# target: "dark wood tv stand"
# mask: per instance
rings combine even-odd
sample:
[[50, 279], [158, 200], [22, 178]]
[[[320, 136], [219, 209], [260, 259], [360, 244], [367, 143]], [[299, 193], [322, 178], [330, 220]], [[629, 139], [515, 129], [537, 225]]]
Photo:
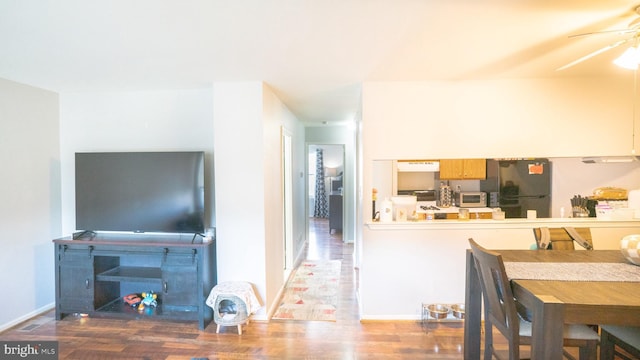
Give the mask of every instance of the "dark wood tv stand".
[[[194, 244], [191, 238], [181, 239], [179, 235], [173, 236], [133, 235], [114, 235], [110, 234], [78, 239], [64, 238], [53, 240], [55, 246], [56, 286], [56, 319], [62, 319], [64, 315], [77, 313], [95, 317], [140, 318], [197, 321], [200, 329], [204, 329], [212, 319], [212, 309], [205, 304], [206, 298], [216, 282], [215, 241], [203, 243], [200, 237]], [[151, 292], [157, 293], [158, 303], [156, 307], [148, 307], [141, 311], [125, 303], [122, 298], [129, 293]]]

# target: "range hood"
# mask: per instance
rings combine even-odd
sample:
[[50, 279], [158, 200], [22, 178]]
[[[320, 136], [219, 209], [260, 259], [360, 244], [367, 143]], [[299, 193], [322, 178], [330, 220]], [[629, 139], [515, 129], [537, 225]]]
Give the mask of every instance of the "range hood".
[[591, 164], [600, 163], [626, 163], [631, 162], [638, 161], [638, 156], [605, 156], [603, 157], [583, 157], [582, 160], [583, 163]]
[[427, 160], [397, 160], [397, 172], [439, 172], [439, 161]]

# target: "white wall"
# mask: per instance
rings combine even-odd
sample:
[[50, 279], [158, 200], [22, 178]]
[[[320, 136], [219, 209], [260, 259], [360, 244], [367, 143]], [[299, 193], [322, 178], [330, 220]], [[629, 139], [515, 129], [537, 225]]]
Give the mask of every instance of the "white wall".
[[632, 121], [631, 79], [616, 79], [595, 78], [570, 80], [550, 79], [536, 79], [442, 82], [387, 82], [367, 83], [363, 84], [363, 139], [365, 143], [365, 158], [378, 159], [446, 158], [474, 157], [478, 158], [534, 156], [538, 157], [606, 155], [626, 155], [630, 153]]
[[61, 236], [60, 204], [59, 112], [58, 95], [52, 92], [0, 79], [0, 162], [2, 166], [2, 175], [0, 179], [0, 244], [4, 250], [0, 252], [0, 280], [3, 295], [0, 300], [0, 331], [16, 324], [54, 305], [55, 286], [53, 245], [51, 240]]
[[[216, 198], [218, 249], [218, 281], [235, 280], [253, 283], [266, 306], [256, 314], [256, 318], [266, 318], [266, 312], [275, 305], [279, 291], [284, 284], [283, 231], [283, 202], [281, 184], [281, 126], [285, 126], [292, 134], [295, 152], [293, 173], [297, 174], [304, 169], [303, 151], [300, 139], [304, 138], [303, 129], [295, 118], [270, 89], [260, 82], [236, 82], [232, 83], [215, 83], [213, 88], [214, 110], [214, 132], [216, 147], [216, 186], [219, 190]], [[299, 239], [304, 228], [304, 218], [299, 215], [304, 213], [304, 202], [303, 179], [298, 178], [294, 180], [294, 201], [296, 205], [294, 223], [294, 238]]]
[[[212, 205], [214, 191], [212, 171], [213, 144], [213, 108], [210, 89], [187, 90], [81, 93], [60, 94], [60, 121], [62, 192], [62, 233], [69, 236], [75, 229], [75, 203], [74, 156], [75, 152], [106, 151], [204, 151], [207, 170], [205, 181], [206, 202]], [[214, 214], [207, 214], [206, 224], [214, 224]]]
[[[465, 252], [469, 247], [468, 239], [472, 238], [483, 246], [493, 249], [529, 249], [535, 242], [532, 229], [536, 227], [590, 227], [595, 249], [618, 249], [620, 239], [624, 236], [637, 233], [640, 228], [639, 222], [606, 222], [593, 219], [559, 221], [528, 221], [524, 219], [508, 219], [503, 222], [457, 222], [433, 224], [417, 223], [408, 226], [396, 225], [400, 229], [378, 224], [364, 227], [365, 244], [360, 274], [361, 295], [360, 300], [362, 318], [368, 320], [416, 320], [421, 318], [421, 303], [441, 303], [446, 304], [463, 303], [465, 291]], [[581, 247], [576, 245], [576, 249], [580, 252]]]
[[218, 282], [234, 280], [246, 281], [255, 284], [260, 298], [264, 299], [266, 279], [265, 270], [265, 202], [264, 195], [265, 169], [262, 155], [263, 143], [262, 106], [262, 84], [258, 82], [235, 83], [215, 83], [213, 87], [214, 119], [214, 139], [216, 145], [215, 162], [215, 184], [220, 193], [216, 195], [217, 226]]
[[305, 161], [304, 138], [305, 130], [302, 124], [290, 111], [267, 85], [263, 85], [264, 149], [262, 156], [266, 175], [263, 186], [265, 202], [264, 214], [266, 229], [266, 241], [267, 245], [265, 250], [266, 266], [266, 294], [267, 309], [276, 306], [280, 290], [284, 287], [287, 276], [292, 269], [287, 269], [283, 272], [285, 264], [284, 253], [284, 194], [282, 184], [283, 157], [282, 152], [282, 130], [283, 126], [292, 136], [292, 178], [293, 207], [292, 211], [293, 241], [293, 260], [301, 255], [306, 240], [305, 195], [305, 188], [304, 171]]

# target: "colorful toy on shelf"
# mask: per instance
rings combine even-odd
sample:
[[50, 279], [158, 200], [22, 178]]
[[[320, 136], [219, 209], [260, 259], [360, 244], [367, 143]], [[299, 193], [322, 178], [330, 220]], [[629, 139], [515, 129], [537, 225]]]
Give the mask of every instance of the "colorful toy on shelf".
[[157, 294], [156, 294], [152, 291], [148, 292], [143, 292], [142, 295], [142, 299], [139, 305], [138, 306], [138, 311], [142, 311], [147, 307], [156, 307], [157, 305]]
[[123, 297], [123, 301], [127, 304], [133, 307], [134, 307], [138, 306], [141, 302], [142, 300], [139, 295], [140, 294], [134, 293], [126, 295]]

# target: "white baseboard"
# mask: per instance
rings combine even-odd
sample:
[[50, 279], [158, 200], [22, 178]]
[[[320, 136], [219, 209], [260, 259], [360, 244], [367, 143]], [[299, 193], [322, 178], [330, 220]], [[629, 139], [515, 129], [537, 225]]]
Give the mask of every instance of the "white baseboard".
[[361, 317], [360, 321], [416, 321], [421, 320], [421, 316], [409, 315], [365, 315]]
[[13, 320], [7, 323], [0, 325], [0, 333], [8, 329], [28, 320], [32, 318], [42, 314], [55, 308], [55, 303], [51, 303], [42, 307]]

